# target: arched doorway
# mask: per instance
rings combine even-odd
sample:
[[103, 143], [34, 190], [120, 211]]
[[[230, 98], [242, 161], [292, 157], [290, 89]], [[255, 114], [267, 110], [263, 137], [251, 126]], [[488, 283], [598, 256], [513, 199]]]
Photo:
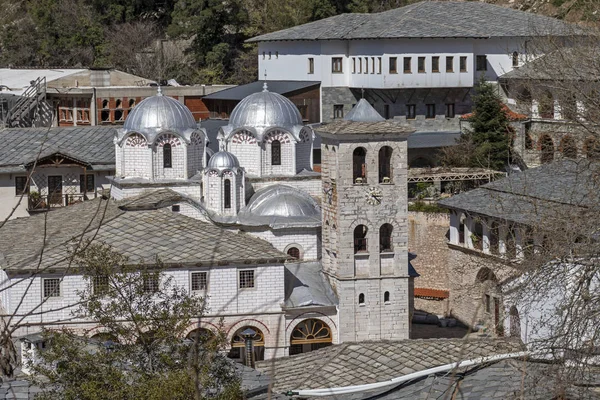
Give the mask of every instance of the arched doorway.
[[561, 141], [561, 150], [563, 157], [568, 158], [577, 158], [577, 149], [575, 141], [572, 137], [568, 136], [565, 136]]
[[[231, 349], [228, 355], [228, 357], [238, 362], [245, 364], [247, 356], [246, 353], [246, 339], [252, 340], [254, 361], [259, 361], [264, 360], [264, 348], [265, 344], [263, 332], [258, 328], [251, 326], [243, 326], [236, 331], [232, 338], [231, 345]], [[252, 329], [255, 333], [251, 338], [247, 338], [241, 333], [248, 329]]]
[[555, 152], [553, 140], [547, 135], [543, 135], [540, 139], [540, 149], [541, 151], [540, 160], [542, 164], [548, 163], [554, 161], [554, 152]]
[[331, 330], [327, 324], [320, 320], [316, 319], [309, 319], [299, 322], [291, 333], [289, 355], [305, 353], [332, 345], [332, 335]]

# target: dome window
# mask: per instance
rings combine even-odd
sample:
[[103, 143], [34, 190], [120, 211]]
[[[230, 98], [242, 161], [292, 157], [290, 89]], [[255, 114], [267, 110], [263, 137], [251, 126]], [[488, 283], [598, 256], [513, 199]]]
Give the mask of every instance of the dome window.
[[163, 168], [172, 168], [172, 149], [171, 144], [167, 143], [163, 145]]
[[296, 247], [292, 247], [287, 250], [287, 254], [290, 256], [295, 258], [296, 259], [300, 259], [300, 250]]
[[274, 165], [281, 165], [281, 142], [278, 140], [273, 140], [271, 144], [271, 164]]
[[224, 208], [226, 209], [230, 209], [231, 207], [231, 180], [229, 179], [225, 179], [224, 182]]

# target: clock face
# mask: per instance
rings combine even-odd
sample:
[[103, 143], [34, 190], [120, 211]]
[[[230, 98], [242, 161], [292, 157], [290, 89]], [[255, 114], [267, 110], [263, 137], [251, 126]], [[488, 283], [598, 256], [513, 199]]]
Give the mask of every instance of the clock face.
[[365, 195], [367, 203], [368, 203], [372, 205], [377, 205], [381, 204], [383, 196], [383, 194], [381, 190], [375, 187], [370, 187], [367, 191]]

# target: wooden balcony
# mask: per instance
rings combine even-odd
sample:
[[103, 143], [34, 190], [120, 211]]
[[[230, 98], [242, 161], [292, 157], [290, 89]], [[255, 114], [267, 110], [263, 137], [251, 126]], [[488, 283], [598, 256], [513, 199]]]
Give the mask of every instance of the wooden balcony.
[[28, 206], [27, 210], [31, 213], [42, 212], [57, 208], [64, 207], [82, 202], [97, 197], [97, 193], [66, 194], [33, 195], [28, 195]]

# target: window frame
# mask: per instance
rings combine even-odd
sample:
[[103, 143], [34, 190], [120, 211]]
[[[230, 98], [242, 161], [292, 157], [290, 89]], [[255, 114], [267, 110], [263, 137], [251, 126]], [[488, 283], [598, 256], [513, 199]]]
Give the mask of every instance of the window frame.
[[356, 74], [356, 57], [352, 57], [352, 74]]
[[406, 104], [406, 119], [408, 120], [412, 120], [416, 119], [416, 104]]
[[[28, 195], [30, 191], [30, 185], [28, 181], [28, 176], [15, 176], [15, 196]], [[22, 182], [22, 188], [20, 188], [21, 185], [18, 184], [18, 181]]]
[[[190, 293], [203, 293], [207, 291], [208, 291], [208, 287], [209, 283], [208, 278], [208, 271], [191, 271], [190, 274]], [[203, 289], [202, 287], [195, 289], [194, 288], [194, 277], [196, 276], [203, 276], [203, 278], [199, 280], [201, 281], [203, 280], [204, 285]]]
[[[61, 278], [42, 278], [42, 298], [45, 299], [59, 298], [62, 297], [62, 282]], [[48, 281], [58, 281], [58, 285], [56, 287], [58, 288], [58, 292], [55, 296], [53, 292], [49, 292], [51, 293], [47, 294], [46, 282], [50, 282]]]
[[[455, 111], [455, 103], [446, 103], [446, 107], [445, 114], [446, 118], [454, 118], [456, 114]], [[450, 111], [452, 112], [449, 112]]]
[[308, 74], [314, 74], [314, 59], [313, 57], [309, 57], [308, 60]]
[[155, 293], [159, 291], [160, 287], [160, 281], [159, 276], [158, 276], [154, 274], [148, 274], [143, 276], [143, 289], [144, 293]]
[[92, 279], [92, 291], [93, 295], [103, 295], [108, 293], [110, 285], [109, 282], [109, 277], [107, 276], [93, 276]]
[[[238, 289], [241, 290], [252, 289], [256, 289], [255, 269], [241, 269], [239, 270], [238, 271]], [[242, 274], [248, 274], [248, 277], [244, 278]], [[249, 283], [244, 283], [247, 279]], [[251, 283], [251, 286], [248, 284]], [[250, 280], [248, 280], [249, 276]]]
[[426, 73], [426, 57], [420, 57], [422, 56], [418, 57], [418, 69], [417, 67], [418, 73]]
[[389, 57], [389, 73], [392, 74], [398, 74], [398, 67], [397, 62], [398, 57]]
[[438, 56], [432, 56], [432, 73], [440, 73], [439, 64], [440, 57]]
[[331, 72], [334, 73], [339, 74], [343, 73], [343, 57], [332, 57], [332, 67]]
[[170, 143], [166, 143], [162, 145], [163, 153], [162, 155], [163, 159], [163, 168], [173, 168], [172, 165], [173, 165], [172, 158], [172, 146]]
[[468, 60], [467, 56], [460, 56], [459, 59], [459, 71], [462, 73], [468, 72]]
[[382, 57], [377, 57], [378, 61], [378, 70], [377, 74], [381, 74], [382, 72]]
[[369, 72], [369, 59], [368, 57], [364, 57], [365, 65], [364, 74], [368, 74]]
[[[79, 185], [80, 193], [94, 193], [95, 191], [95, 175], [93, 174], [80, 174]], [[91, 179], [91, 187], [90, 184], [90, 177]], [[85, 186], [85, 191], [84, 188], [84, 184]]]
[[436, 110], [435, 103], [428, 103], [430, 104], [426, 104], [426, 113], [425, 118], [428, 119], [435, 119], [436, 114]]
[[225, 178], [223, 182], [223, 191], [224, 189], [223, 198], [223, 205], [224, 209], [231, 209], [232, 207], [232, 184], [231, 179], [227, 178]]
[[477, 55], [476, 58], [476, 71], [479, 72], [486, 72], [487, 70], [487, 55]]
[[281, 141], [277, 140], [273, 140], [270, 144], [271, 148], [271, 165], [274, 166], [279, 166], [282, 164]]
[[453, 73], [454, 71], [454, 56], [446, 56], [445, 59], [446, 67], [445, 69], [446, 73]]
[[333, 107], [333, 119], [339, 119], [343, 118], [343, 111], [344, 105], [342, 104], [334, 104]]
[[406, 74], [412, 74], [412, 57], [403, 57], [403, 73]]
[[375, 72], [375, 57], [371, 57], [372, 65], [371, 75], [372, 74], [376, 73]]

